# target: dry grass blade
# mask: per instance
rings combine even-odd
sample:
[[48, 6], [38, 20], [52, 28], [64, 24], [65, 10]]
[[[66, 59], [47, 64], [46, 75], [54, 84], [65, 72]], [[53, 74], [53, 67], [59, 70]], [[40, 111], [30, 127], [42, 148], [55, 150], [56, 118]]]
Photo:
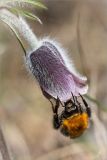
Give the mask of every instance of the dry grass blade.
[[8, 148], [6, 144], [5, 138], [3, 134], [2, 127], [0, 125], [0, 149], [1, 155], [3, 160], [11, 160], [8, 150]]
[[85, 76], [88, 77], [86, 67], [87, 67], [86, 62], [84, 56], [84, 50], [82, 44], [81, 34], [80, 27], [80, 11], [77, 18], [77, 40], [78, 48], [80, 56], [80, 61], [82, 68], [83, 74], [87, 75]]

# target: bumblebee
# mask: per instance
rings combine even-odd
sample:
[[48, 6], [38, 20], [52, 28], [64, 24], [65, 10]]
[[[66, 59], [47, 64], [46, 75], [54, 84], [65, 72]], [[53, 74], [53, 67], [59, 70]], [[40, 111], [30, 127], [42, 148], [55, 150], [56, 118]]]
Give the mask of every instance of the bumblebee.
[[[57, 96], [55, 107], [51, 101], [53, 113], [53, 126], [55, 129], [59, 129], [63, 135], [67, 136], [71, 138], [75, 138], [78, 137], [83, 134], [83, 132], [87, 129], [89, 124], [89, 120], [91, 116], [91, 111], [85, 99], [84, 99], [81, 94], [80, 96], [83, 104], [81, 106], [81, 104], [78, 100], [76, 96], [75, 96], [71, 93], [72, 94], [72, 98], [63, 104], [62, 103], [58, 97]], [[60, 114], [58, 113], [59, 107], [61, 104], [63, 108], [64, 106], [64, 109]]]

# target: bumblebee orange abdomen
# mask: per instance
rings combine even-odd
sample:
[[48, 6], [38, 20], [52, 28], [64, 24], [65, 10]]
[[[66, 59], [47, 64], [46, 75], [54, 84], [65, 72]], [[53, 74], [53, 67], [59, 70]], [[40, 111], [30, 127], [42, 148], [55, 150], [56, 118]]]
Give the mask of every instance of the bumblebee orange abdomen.
[[73, 115], [68, 118], [63, 120], [62, 123], [61, 128], [60, 128], [62, 133], [67, 136], [70, 136], [70, 138], [74, 138], [78, 137], [88, 128], [88, 124], [89, 118], [87, 113], [85, 112], [81, 113], [78, 113]]

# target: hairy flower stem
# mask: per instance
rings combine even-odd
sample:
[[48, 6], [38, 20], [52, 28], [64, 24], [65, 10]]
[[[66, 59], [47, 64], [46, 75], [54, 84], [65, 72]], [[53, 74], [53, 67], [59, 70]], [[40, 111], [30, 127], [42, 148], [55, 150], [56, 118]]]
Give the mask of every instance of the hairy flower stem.
[[1, 126], [0, 127], [0, 150], [2, 157], [3, 160], [11, 160], [10, 156], [9, 155], [8, 149], [6, 143], [5, 138], [3, 134], [3, 132]]
[[1, 20], [6, 22], [8, 24], [12, 26], [13, 28], [18, 30], [18, 31], [21, 35], [27, 42], [29, 45], [31, 50], [35, 50], [37, 45], [38, 45], [39, 42], [37, 38], [30, 28], [29, 26], [23, 18], [19, 16], [19, 17], [16, 16], [8, 11], [4, 9], [3, 8], [0, 12], [0, 16]]

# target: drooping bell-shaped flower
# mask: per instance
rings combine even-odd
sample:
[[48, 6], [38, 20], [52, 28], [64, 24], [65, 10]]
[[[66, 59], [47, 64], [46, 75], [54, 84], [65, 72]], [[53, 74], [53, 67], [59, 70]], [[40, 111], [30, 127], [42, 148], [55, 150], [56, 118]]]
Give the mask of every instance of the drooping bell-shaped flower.
[[74, 96], [79, 96], [79, 94], [84, 95], [82, 94], [86, 94], [88, 89], [88, 85], [86, 84], [86, 80], [88, 80], [84, 77], [82, 77], [78, 74], [76, 72], [74, 68], [70, 62], [66, 55], [66, 52], [55, 42], [48, 39], [41, 40], [39, 45], [35, 50], [30, 53], [28, 53], [26, 57], [27, 65], [29, 66], [30, 70], [38, 81], [44, 95], [48, 98], [55, 98], [56, 100], [57, 96], [62, 102], [66, 102], [67, 100], [71, 98], [71, 92], [72, 92]]

